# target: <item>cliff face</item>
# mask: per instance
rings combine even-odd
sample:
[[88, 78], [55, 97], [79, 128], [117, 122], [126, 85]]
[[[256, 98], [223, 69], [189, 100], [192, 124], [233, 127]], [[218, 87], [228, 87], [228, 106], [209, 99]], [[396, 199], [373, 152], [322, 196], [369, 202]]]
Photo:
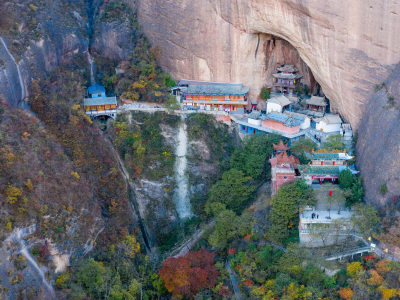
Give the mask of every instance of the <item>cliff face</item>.
[[[387, 178], [397, 178], [398, 165], [393, 162], [399, 159], [399, 140], [391, 139], [390, 146], [382, 141], [383, 136], [389, 137], [391, 131], [399, 132], [400, 126], [397, 121], [392, 122], [390, 130], [385, 131], [380, 126], [384, 120], [390, 119], [395, 120], [398, 116], [397, 110], [383, 108], [388, 98], [386, 93], [374, 95], [374, 86], [386, 80], [400, 59], [400, 41], [397, 37], [400, 29], [400, 9], [397, 1], [355, 0], [344, 3], [339, 1], [293, 0], [179, 0], [173, 1], [151, 0], [138, 0], [139, 20], [151, 42], [160, 46], [163, 52], [160, 63], [172, 76], [178, 79], [182, 78], [232, 82], [242, 82], [252, 88], [251, 98], [257, 97], [262, 86], [270, 83], [270, 69], [278, 59], [270, 52], [272, 36], [281, 38], [289, 42], [298, 52], [301, 58], [308, 66], [331, 102], [331, 108], [337, 112], [356, 129], [360, 127], [360, 140], [364, 146], [358, 147], [359, 163], [365, 182], [378, 182], [373, 185], [366, 185], [367, 195], [373, 198], [378, 197], [380, 204], [384, 201], [376, 187]], [[400, 194], [400, 184], [388, 184], [389, 194]], [[381, 128], [379, 132], [385, 134], [376, 136], [374, 129]], [[371, 161], [369, 158], [379, 156], [378, 160]], [[379, 155], [385, 150], [391, 155]], [[380, 106], [373, 100], [379, 99]]]
[[332, 102], [334, 108], [356, 127], [360, 122], [364, 105], [374, 84], [379, 83], [386, 78], [392, 67], [400, 58], [399, 47], [400, 41], [396, 36], [400, 23], [398, 15], [400, 8], [393, 2], [370, 1], [354, 0], [344, 6], [342, 2], [306, 0], [240, 0], [236, 1], [222, 0], [199, 0], [156, 1], [140, 0], [138, 4], [140, 21], [146, 33], [152, 42], [161, 46], [163, 53], [160, 63], [176, 78], [186, 78], [232, 82], [240, 81], [252, 88], [253, 96], [257, 95], [260, 87], [270, 80], [265, 72], [266, 46], [272, 35], [285, 39], [297, 49], [301, 57], [310, 68], [326, 95]]

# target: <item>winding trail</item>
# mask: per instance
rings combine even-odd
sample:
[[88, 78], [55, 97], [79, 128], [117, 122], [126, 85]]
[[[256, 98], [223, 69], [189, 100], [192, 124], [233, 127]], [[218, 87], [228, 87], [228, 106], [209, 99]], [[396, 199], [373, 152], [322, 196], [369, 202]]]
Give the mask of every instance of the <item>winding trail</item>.
[[17, 69], [18, 74], [19, 78], [20, 85], [21, 91], [21, 101], [25, 99], [26, 98], [26, 94], [25, 83], [23, 79], [21, 70], [19, 65], [16, 61], [13, 55], [10, 53], [8, 48], [3, 38], [1, 37], [0, 36], [0, 40], [4, 47], [7, 53], [10, 57], [14, 63]]
[[42, 269], [38, 265], [36, 261], [28, 249], [26, 241], [22, 239], [31, 234], [37, 230], [36, 224], [22, 229], [16, 228], [14, 231], [4, 242], [9, 244], [13, 243], [18, 244], [20, 250], [18, 251], [21, 255], [25, 257], [29, 265], [35, 272], [38, 277], [43, 284], [49, 295], [50, 299], [56, 299], [55, 292], [51, 284], [47, 281], [44, 273]]
[[244, 299], [243, 298], [243, 296], [239, 288], [238, 287], [238, 281], [234, 273], [231, 269], [229, 260], [227, 260], [226, 265], [225, 267], [229, 274], [234, 291], [235, 295], [235, 299], [238, 300]]
[[215, 220], [212, 220], [212, 221], [202, 228], [201, 228], [194, 233], [189, 239], [185, 241], [176, 249], [172, 252], [171, 256], [176, 257], [174, 258], [185, 256], [192, 248], [202, 237], [205, 231], [214, 226], [215, 224]]

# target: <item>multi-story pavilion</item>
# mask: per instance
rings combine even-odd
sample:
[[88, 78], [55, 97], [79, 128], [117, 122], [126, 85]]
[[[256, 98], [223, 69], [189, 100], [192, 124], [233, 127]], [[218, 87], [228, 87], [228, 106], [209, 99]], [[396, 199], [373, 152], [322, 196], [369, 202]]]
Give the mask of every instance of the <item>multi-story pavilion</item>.
[[273, 196], [279, 188], [279, 187], [286, 183], [295, 181], [298, 174], [297, 168], [300, 163], [298, 158], [292, 155], [288, 156], [287, 152], [290, 148], [285, 144], [283, 143], [282, 138], [277, 145], [273, 144], [274, 150], [276, 154], [270, 160], [271, 166], [272, 186], [271, 190]]
[[295, 66], [291, 65], [285, 65], [277, 68], [278, 73], [273, 74], [273, 83], [275, 92], [279, 92], [283, 93], [285, 92], [290, 93], [294, 92], [295, 88], [299, 86], [301, 82], [301, 77], [302, 79], [303, 75], [296, 73], [299, 71]]

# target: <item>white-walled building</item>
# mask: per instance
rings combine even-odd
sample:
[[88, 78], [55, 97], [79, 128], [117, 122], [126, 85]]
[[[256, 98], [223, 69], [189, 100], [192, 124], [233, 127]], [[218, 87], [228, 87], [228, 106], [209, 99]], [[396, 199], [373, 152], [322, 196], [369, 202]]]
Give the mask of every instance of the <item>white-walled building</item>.
[[335, 132], [340, 133], [341, 130], [342, 120], [339, 115], [335, 114], [325, 114], [325, 116], [321, 118], [315, 119], [313, 120], [316, 124], [316, 130], [322, 131], [327, 133], [331, 133]]
[[281, 113], [285, 110], [289, 108], [292, 103], [286, 96], [282, 95], [275, 97], [268, 100], [267, 103], [267, 114], [271, 113], [272, 112], [277, 112]]

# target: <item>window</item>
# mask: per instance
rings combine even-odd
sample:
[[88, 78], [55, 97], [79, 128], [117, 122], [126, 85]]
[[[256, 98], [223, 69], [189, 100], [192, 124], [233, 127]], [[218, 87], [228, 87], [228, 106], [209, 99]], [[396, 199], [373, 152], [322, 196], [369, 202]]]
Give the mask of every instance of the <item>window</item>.
[[98, 97], [101, 97], [101, 94], [98, 94]]
[[287, 180], [287, 176], [284, 176], [284, 180]]

